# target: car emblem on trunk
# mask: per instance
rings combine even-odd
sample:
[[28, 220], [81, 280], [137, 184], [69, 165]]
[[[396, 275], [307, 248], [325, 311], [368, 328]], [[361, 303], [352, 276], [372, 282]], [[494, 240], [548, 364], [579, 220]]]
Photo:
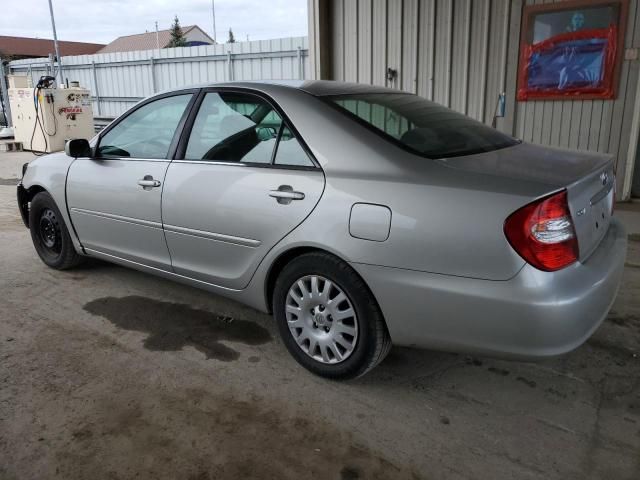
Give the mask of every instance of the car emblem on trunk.
[[603, 185], [607, 185], [606, 184], [608, 180], [608, 173], [606, 172], [602, 172], [600, 175], [600, 179]]

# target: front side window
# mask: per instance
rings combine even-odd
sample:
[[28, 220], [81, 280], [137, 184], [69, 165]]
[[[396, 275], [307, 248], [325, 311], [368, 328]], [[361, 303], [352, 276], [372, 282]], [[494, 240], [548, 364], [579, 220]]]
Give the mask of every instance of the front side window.
[[182, 94], [163, 98], [149, 103], [139, 108], [126, 117], [110, 130], [101, 138], [98, 150], [98, 155], [108, 157], [126, 157], [147, 159], [162, 159], [166, 158], [178, 125], [193, 94]]
[[416, 95], [399, 93], [381, 93], [379, 94], [360, 94], [331, 96], [327, 98], [342, 110], [360, 119], [385, 137], [418, 154], [430, 158], [441, 158], [459, 156], [492, 151], [518, 144], [517, 140], [477, 121]]
[[277, 139], [282, 123], [282, 119], [267, 102], [255, 96], [235, 93], [219, 93], [209, 92], [204, 98], [193, 125], [184, 159], [193, 160], [210, 160], [247, 163], [270, 164]]

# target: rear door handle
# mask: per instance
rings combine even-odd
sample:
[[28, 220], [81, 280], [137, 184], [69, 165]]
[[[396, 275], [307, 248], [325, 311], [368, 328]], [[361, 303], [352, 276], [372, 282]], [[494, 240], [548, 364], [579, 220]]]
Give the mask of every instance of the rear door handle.
[[152, 176], [150, 175], [145, 175], [143, 179], [138, 180], [138, 185], [143, 187], [144, 190], [149, 190], [152, 188], [159, 187], [162, 183], [158, 180], [154, 180]]
[[269, 192], [269, 196], [277, 199], [278, 203], [283, 204], [288, 204], [295, 200], [304, 200], [305, 196], [304, 192], [294, 191], [292, 187], [288, 185], [282, 185], [276, 190], [272, 190]]
[[290, 192], [284, 191], [272, 190], [268, 195], [275, 198], [283, 199], [298, 200], [303, 200], [305, 197], [304, 193], [295, 191]]

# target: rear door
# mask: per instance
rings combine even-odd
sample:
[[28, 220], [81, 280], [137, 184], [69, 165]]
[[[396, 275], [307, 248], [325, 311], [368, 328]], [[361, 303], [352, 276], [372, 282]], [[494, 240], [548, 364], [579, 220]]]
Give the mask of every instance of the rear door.
[[250, 93], [220, 89], [204, 92], [199, 110], [195, 112], [190, 133], [185, 133], [182, 151], [169, 167], [165, 182], [162, 211], [165, 232], [174, 272], [228, 288], [240, 289], [246, 286], [261, 260], [272, 247], [305, 219], [316, 205], [324, 189], [324, 175], [309, 155], [291, 127], [269, 100]]
[[101, 136], [94, 158], [79, 158], [71, 164], [67, 179], [67, 195], [70, 214], [74, 226], [83, 245], [87, 250], [122, 258], [156, 268], [171, 270], [171, 263], [162, 228], [161, 207], [162, 191], [166, 173], [191, 101], [194, 97], [194, 92], [182, 92], [168, 95], [151, 100], [128, 114]]

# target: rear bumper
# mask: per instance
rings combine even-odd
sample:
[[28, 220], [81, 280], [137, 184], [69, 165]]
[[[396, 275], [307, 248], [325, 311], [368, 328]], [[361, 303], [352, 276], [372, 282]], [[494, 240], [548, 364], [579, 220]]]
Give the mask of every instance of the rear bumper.
[[615, 298], [622, 276], [626, 253], [626, 234], [620, 222], [614, 218], [607, 234], [599, 246], [584, 263], [577, 263], [558, 272], [543, 272], [527, 265], [514, 277], [507, 281], [488, 281], [361, 264], [352, 264], [370, 286], [382, 309], [394, 344], [460, 352], [484, 354], [518, 358], [537, 358], [557, 355], [573, 350], [587, 340], [605, 318]]

